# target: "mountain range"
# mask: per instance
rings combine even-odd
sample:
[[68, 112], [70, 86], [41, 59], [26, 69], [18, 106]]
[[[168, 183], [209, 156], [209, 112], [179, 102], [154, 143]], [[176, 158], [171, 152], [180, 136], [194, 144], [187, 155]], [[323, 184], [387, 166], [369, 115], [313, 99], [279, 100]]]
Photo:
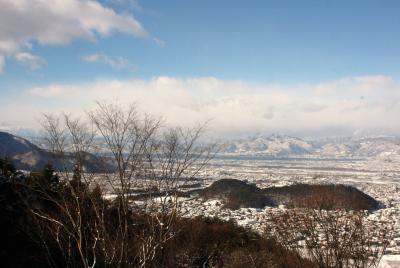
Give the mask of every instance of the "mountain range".
[[[355, 137], [329, 138], [314, 140], [308, 140], [285, 135], [274, 135], [265, 136], [263, 135], [250, 136], [246, 138], [238, 139], [220, 143], [220, 149], [219, 154], [226, 156], [249, 156], [272, 157], [307, 157], [344, 158], [371, 157], [388, 158], [400, 156], [400, 137], [379, 136], [373, 137]], [[0, 157], [10, 159], [18, 169], [30, 170], [43, 168], [46, 164], [50, 163], [58, 168], [62, 168], [72, 169], [74, 162], [72, 154], [67, 154], [63, 161], [59, 159], [52, 153], [34, 144], [26, 139], [20, 137], [6, 132], [0, 132]], [[109, 164], [105, 164], [104, 161], [95, 155], [87, 153], [86, 156], [86, 169], [92, 171], [98, 172], [113, 169]]]
[[246, 138], [233, 140], [221, 143], [221, 147], [220, 154], [224, 155], [239, 156], [257, 156], [286, 157], [312, 156], [319, 157], [381, 157], [400, 156], [400, 137], [383, 136], [367, 137], [351, 137], [329, 138], [309, 140], [283, 135], [274, 135], [267, 136], [260, 135], [254, 136], [250, 136]]

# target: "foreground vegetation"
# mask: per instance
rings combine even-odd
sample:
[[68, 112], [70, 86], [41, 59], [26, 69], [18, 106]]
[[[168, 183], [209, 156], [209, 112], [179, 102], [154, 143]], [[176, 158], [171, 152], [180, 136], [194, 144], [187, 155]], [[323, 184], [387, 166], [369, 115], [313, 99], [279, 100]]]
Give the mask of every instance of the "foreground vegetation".
[[[171, 212], [157, 212], [131, 206], [125, 214], [119, 197], [112, 201], [103, 199], [101, 187], [90, 188], [75, 174], [70, 181], [61, 181], [49, 164], [42, 172], [32, 172], [28, 175], [21, 174], [6, 160], [1, 160], [0, 185], [0, 234], [2, 241], [0, 256], [4, 267], [300, 267], [373, 267], [377, 265], [387, 242], [387, 233], [377, 230], [368, 229], [363, 223], [362, 213], [343, 214], [339, 217], [324, 210], [307, 209], [297, 210], [289, 210], [280, 214], [270, 216], [264, 234], [258, 234], [238, 226], [233, 222], [227, 222], [217, 219], [199, 217], [191, 219], [181, 218], [178, 214], [172, 219]], [[371, 244], [371, 235], [380, 235], [380, 241]], [[299, 238], [305, 238], [305, 245], [298, 247]]]
[[[7, 161], [2, 162], [8, 164], [2, 169], [0, 189], [0, 209], [2, 246], [0, 258], [4, 267], [178, 267], [244, 267], [298, 267], [296, 261], [301, 260], [310, 267], [314, 267], [313, 263], [304, 259], [281, 246], [273, 239], [262, 236], [237, 226], [232, 222], [224, 222], [217, 219], [201, 218], [188, 219], [177, 217], [170, 226], [169, 235], [163, 238], [162, 220], [170, 218], [170, 215], [151, 215], [141, 210], [129, 209], [125, 219], [121, 218], [121, 204], [119, 199], [108, 201], [103, 199], [99, 188], [90, 189], [83, 183], [76, 180], [61, 183], [49, 165], [43, 172], [36, 172], [27, 176], [17, 173]], [[125, 233], [120, 232], [126, 219], [127, 223]], [[67, 210], [69, 206], [71, 208], [67, 214], [59, 210]]]

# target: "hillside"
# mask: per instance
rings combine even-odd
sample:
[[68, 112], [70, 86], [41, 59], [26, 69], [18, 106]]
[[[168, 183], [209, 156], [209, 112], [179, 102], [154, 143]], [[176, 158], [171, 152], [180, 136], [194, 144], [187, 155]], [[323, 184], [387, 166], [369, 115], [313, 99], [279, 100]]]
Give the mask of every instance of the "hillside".
[[[20, 137], [4, 132], [0, 132], [0, 158], [8, 158], [14, 164], [17, 169], [28, 170], [35, 170], [42, 169], [46, 164], [50, 163], [58, 169], [65, 170], [63, 169], [72, 170], [75, 163], [71, 154], [67, 154], [63, 160], [63, 161], [52, 153], [47, 151]], [[112, 170], [111, 164], [105, 163], [97, 156], [90, 154], [86, 154], [85, 169], [91, 172], [102, 172]]]
[[42, 149], [28, 141], [24, 139], [10, 134], [5, 132], [0, 132], [0, 157], [10, 159], [18, 169], [25, 169], [27, 170], [35, 168], [41, 168], [51, 160], [51, 154]]
[[261, 208], [267, 206], [271, 206], [275, 205], [273, 201], [263, 193], [263, 191], [256, 186], [239, 180], [231, 179], [222, 179], [215, 182], [210, 186], [200, 191], [200, 196], [206, 199], [211, 199], [215, 198], [223, 200], [226, 207], [233, 209], [237, 209], [243, 207], [250, 207]]
[[380, 208], [380, 203], [373, 198], [354, 187], [339, 184], [323, 185], [295, 184], [294, 185], [279, 187], [272, 187], [263, 189], [263, 192], [277, 203], [285, 204], [289, 207], [306, 207], [310, 208], [332, 210], [336, 209], [359, 210], [365, 210], [372, 211]]

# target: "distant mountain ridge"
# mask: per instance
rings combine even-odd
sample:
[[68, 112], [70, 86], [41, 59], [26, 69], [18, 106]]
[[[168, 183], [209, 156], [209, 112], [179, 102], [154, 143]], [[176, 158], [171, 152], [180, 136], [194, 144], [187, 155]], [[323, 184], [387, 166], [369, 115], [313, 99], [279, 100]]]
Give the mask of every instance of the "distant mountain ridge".
[[[62, 160], [52, 153], [43, 149], [36, 145], [25, 139], [6, 132], [0, 132], [0, 158], [6, 158], [13, 162], [17, 169], [28, 170], [38, 170], [43, 168], [47, 164], [51, 164], [60, 170], [72, 170], [75, 163], [72, 155], [67, 153], [65, 157]], [[86, 170], [93, 172], [105, 172], [113, 169], [109, 163], [106, 163], [96, 156], [91, 154], [86, 154], [85, 166]]]
[[260, 135], [247, 137], [247, 138], [234, 140], [223, 143], [220, 153], [227, 155], [260, 156], [283, 157], [309, 156], [324, 157], [377, 157], [400, 156], [400, 137], [379, 136], [377, 137], [364, 137], [356, 138], [352, 137], [344, 138], [332, 138], [316, 140], [307, 140], [295, 137], [284, 135], [278, 135], [274, 134], [269, 136]]
[[[308, 140], [285, 135], [278, 135], [274, 134], [269, 136], [258, 135], [226, 142], [220, 142], [221, 149], [218, 154], [227, 156], [286, 157], [309, 157], [346, 158], [369, 157], [387, 159], [394, 157], [400, 157], [400, 137], [379, 136], [375, 137], [352, 137], [330, 138], [315, 140]], [[47, 163], [51, 163], [59, 167], [63, 166], [71, 169], [74, 164], [72, 156], [66, 158], [62, 164], [52, 153], [45, 150], [26, 139], [13, 135], [9, 133], [0, 131], [0, 157], [6, 157], [12, 160], [17, 168], [29, 170], [43, 168]], [[109, 163], [105, 163], [98, 157], [91, 154], [87, 154], [87, 169], [93, 171], [101, 171], [113, 169]]]
[[40, 148], [27, 140], [13, 135], [5, 132], [0, 132], [0, 157], [10, 159], [18, 169], [25, 169], [40, 168], [49, 162], [51, 156], [50, 153]]

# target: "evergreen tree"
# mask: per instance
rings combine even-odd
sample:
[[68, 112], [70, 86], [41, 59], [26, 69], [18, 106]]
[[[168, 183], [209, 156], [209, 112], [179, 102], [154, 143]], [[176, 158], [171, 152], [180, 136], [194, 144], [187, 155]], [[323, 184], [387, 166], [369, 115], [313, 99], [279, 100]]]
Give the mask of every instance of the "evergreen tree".
[[0, 158], [0, 175], [7, 178], [11, 178], [16, 172], [16, 168], [15, 167], [7, 158], [3, 159]]
[[48, 164], [46, 164], [42, 172], [42, 176], [45, 184], [49, 185], [50, 186], [54, 186], [58, 184], [59, 182], [59, 178], [55, 171], [53, 167], [49, 162]]

